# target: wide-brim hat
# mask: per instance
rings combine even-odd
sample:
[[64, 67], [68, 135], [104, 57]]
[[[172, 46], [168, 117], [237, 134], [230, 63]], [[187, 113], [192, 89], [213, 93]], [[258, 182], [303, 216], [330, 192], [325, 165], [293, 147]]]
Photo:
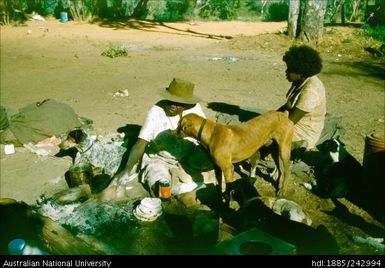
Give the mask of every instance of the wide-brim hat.
[[170, 84], [161, 94], [162, 97], [167, 100], [179, 103], [188, 104], [195, 104], [199, 102], [200, 100], [201, 99], [194, 95], [194, 89], [195, 85], [191, 82], [184, 80], [176, 78], [174, 78]]

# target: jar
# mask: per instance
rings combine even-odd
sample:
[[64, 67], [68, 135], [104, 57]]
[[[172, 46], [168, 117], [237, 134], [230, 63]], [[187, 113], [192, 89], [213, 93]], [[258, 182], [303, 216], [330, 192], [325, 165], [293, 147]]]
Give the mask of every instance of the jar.
[[159, 186], [159, 197], [163, 199], [167, 199], [171, 197], [171, 187], [170, 183], [166, 180], [161, 180]]

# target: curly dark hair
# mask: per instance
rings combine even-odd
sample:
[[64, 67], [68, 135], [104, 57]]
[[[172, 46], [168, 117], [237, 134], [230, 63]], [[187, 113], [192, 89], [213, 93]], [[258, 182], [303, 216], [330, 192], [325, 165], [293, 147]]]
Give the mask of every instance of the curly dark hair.
[[322, 60], [318, 52], [314, 49], [310, 47], [305, 45], [299, 46], [293, 46], [285, 53], [283, 57], [283, 61], [287, 64], [288, 71], [292, 73], [301, 74], [305, 76], [305, 77], [309, 77], [317, 74], [321, 72], [322, 68]]

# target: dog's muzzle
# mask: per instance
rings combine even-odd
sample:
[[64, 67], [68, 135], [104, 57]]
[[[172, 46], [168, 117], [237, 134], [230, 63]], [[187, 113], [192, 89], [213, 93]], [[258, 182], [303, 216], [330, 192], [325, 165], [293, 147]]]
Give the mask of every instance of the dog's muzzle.
[[59, 148], [63, 150], [67, 150], [76, 146], [77, 144], [68, 140], [66, 140], [62, 141], [59, 145]]

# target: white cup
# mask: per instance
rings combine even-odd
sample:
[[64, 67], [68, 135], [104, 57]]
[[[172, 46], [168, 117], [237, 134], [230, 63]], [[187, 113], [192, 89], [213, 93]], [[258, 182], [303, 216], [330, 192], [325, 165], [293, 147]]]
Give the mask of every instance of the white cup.
[[15, 149], [14, 144], [5, 144], [4, 149], [4, 153], [7, 155], [13, 154], [15, 153]]

